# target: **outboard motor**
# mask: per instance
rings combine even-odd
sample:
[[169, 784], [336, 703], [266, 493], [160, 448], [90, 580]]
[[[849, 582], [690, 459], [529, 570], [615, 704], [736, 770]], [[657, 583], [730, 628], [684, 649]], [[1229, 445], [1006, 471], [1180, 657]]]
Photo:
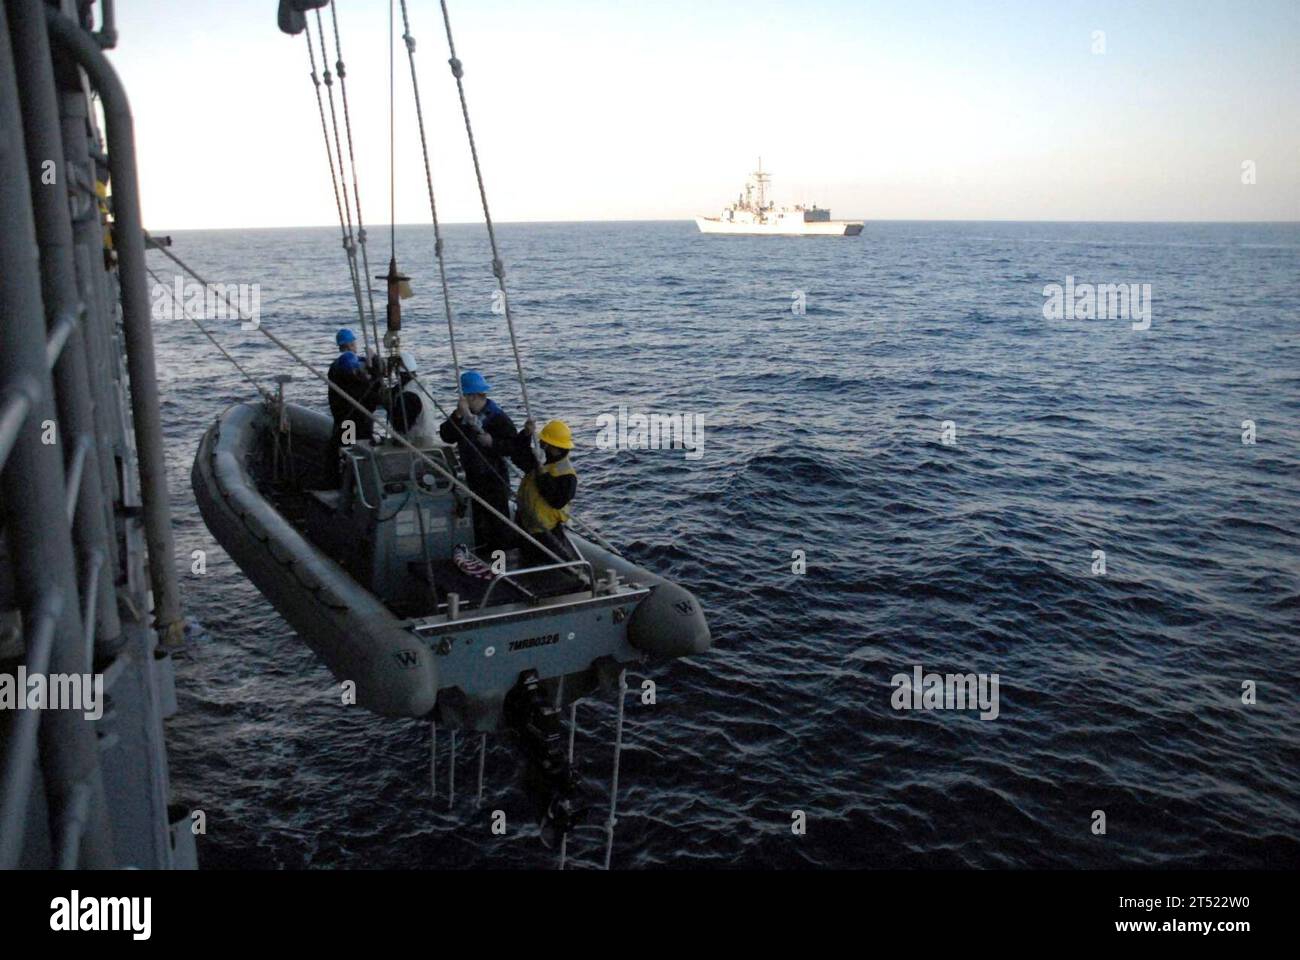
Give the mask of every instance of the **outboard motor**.
[[581, 781], [566, 753], [563, 727], [558, 709], [546, 702], [537, 670], [527, 670], [506, 696], [504, 703], [504, 717], [527, 764], [524, 780], [525, 791], [537, 810], [542, 840], [549, 847], [583, 820], [591, 805], [583, 793]]

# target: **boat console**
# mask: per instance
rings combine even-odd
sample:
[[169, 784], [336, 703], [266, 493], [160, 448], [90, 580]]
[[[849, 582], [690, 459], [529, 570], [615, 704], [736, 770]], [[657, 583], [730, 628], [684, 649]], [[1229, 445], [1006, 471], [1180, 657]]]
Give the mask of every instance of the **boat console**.
[[[451, 559], [456, 544], [473, 544], [472, 500], [403, 445], [363, 442], [344, 448], [342, 485], [338, 490], [312, 492], [305, 519], [309, 535], [345, 566], [355, 579], [392, 607], [424, 612], [436, 608], [432, 571]], [[461, 476], [454, 446], [439, 444], [420, 451], [455, 476]]]

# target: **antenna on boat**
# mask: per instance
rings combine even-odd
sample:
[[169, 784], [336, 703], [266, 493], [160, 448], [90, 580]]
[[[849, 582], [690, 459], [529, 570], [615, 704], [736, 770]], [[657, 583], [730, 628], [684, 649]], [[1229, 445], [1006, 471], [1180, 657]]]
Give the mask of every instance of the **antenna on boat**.
[[395, 88], [394, 19], [393, 0], [389, 2], [389, 45], [390, 75], [389, 108], [390, 144], [389, 148], [390, 196], [390, 264], [386, 274], [373, 277], [386, 281], [386, 330], [382, 342], [392, 357], [397, 357], [401, 348], [401, 300], [411, 298], [413, 292], [409, 282], [410, 278], [398, 269], [396, 258], [395, 209]]
[[375, 279], [385, 280], [387, 285], [386, 328], [384, 343], [391, 353], [397, 353], [400, 348], [401, 314], [400, 300], [412, 297], [413, 293], [409, 283], [410, 277], [398, 271], [395, 255], [391, 259], [386, 275], [376, 275]]

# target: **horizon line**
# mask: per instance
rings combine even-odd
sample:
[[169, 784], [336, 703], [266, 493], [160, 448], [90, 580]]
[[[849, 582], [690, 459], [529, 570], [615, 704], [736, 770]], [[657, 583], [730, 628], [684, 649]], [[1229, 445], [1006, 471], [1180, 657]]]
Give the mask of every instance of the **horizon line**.
[[[1148, 225], [1300, 225], [1300, 219], [1237, 220], [1233, 219], [1200, 220], [1184, 219], [1124, 220], [1094, 219], [947, 218], [882, 218], [873, 220], [849, 217], [849, 220], [860, 219], [864, 224], [933, 223], [1007, 223], [1072, 225], [1081, 224]], [[552, 225], [640, 223], [694, 223], [694, 218], [624, 218], [565, 220], [493, 220], [494, 225]], [[335, 229], [340, 225], [334, 224], [301, 224], [246, 226], [169, 227], [150, 231], [156, 233], [191, 231], [228, 231], [318, 229]], [[371, 234], [381, 228], [432, 226], [431, 222], [373, 224], [365, 229]], [[482, 220], [465, 221], [439, 221], [442, 226], [472, 226], [485, 224]]]

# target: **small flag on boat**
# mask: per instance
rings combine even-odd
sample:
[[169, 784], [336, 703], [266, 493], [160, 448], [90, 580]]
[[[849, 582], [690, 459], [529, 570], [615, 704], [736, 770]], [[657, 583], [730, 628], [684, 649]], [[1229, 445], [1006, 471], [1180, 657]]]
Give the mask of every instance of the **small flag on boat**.
[[466, 544], [458, 544], [453, 551], [453, 561], [460, 571], [466, 575], [482, 579], [491, 579], [493, 575], [490, 567], [472, 553]]

